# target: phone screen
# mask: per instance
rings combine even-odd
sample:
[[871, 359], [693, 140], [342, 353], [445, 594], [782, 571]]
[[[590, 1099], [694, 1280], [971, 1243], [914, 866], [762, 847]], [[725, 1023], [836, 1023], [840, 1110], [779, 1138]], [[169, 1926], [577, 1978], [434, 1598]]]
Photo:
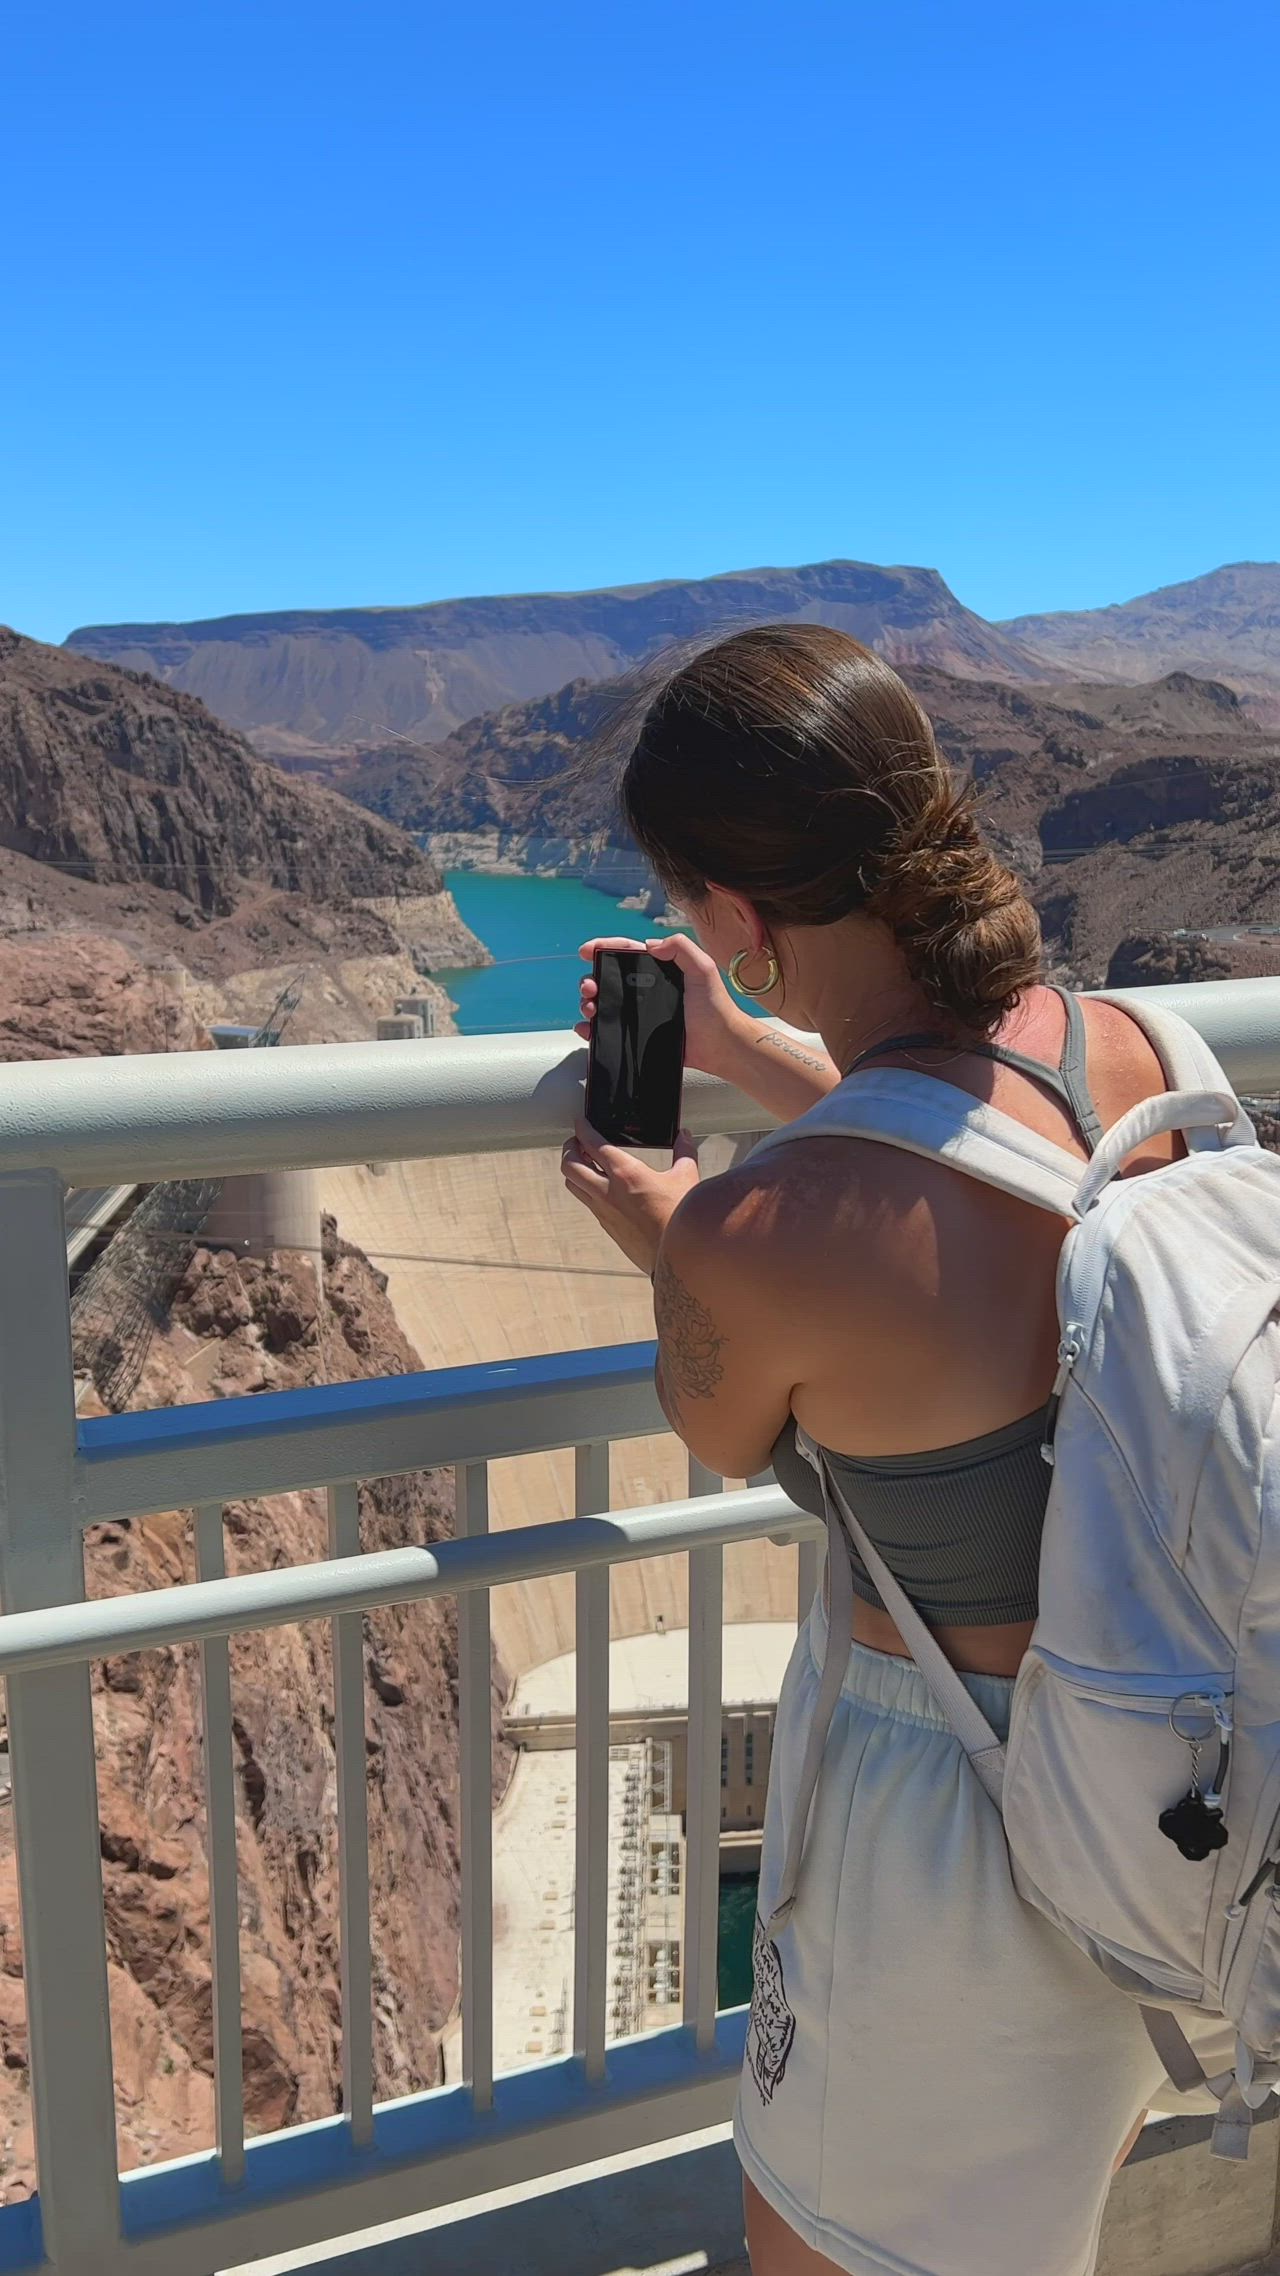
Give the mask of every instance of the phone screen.
[[672, 1148], [679, 1128], [684, 1048], [683, 974], [676, 964], [657, 960], [644, 951], [597, 951], [592, 963], [598, 991], [590, 1044], [586, 1093], [586, 1118], [609, 1143], [659, 1149]]

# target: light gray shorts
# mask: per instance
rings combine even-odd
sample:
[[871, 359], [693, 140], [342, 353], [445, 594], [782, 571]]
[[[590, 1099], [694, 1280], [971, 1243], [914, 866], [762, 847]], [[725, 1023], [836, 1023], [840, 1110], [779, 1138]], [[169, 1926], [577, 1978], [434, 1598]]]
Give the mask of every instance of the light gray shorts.
[[[736, 2147], [750, 2182], [808, 2245], [856, 2276], [1089, 2276], [1114, 2160], [1143, 2108], [1194, 2109], [1165, 2080], [1134, 2004], [1108, 1984], [1091, 1962], [1015, 1893], [1001, 1821], [913, 1664], [855, 1646], [824, 1754], [794, 1911], [772, 1944], [759, 1926], [772, 1912], [827, 1635], [820, 1590], [785, 1674], [772, 1756], [755, 1946], [755, 1989], [735, 2125]], [[975, 1676], [966, 1683], [999, 1736], [1006, 1736], [1012, 1682]], [[1201, 2053], [1229, 2063], [1229, 2036], [1179, 2014]]]

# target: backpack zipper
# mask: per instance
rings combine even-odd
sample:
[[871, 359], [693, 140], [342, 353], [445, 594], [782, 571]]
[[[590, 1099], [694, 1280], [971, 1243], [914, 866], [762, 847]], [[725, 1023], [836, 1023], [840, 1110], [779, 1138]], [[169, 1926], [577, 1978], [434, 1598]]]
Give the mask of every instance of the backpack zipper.
[[1057, 1351], [1058, 1366], [1045, 1414], [1044, 1435], [1040, 1450], [1043, 1461], [1052, 1468], [1056, 1460], [1054, 1444], [1060, 1405], [1070, 1374], [1084, 1347], [1084, 1328], [1079, 1322], [1068, 1322], [1064, 1327]]

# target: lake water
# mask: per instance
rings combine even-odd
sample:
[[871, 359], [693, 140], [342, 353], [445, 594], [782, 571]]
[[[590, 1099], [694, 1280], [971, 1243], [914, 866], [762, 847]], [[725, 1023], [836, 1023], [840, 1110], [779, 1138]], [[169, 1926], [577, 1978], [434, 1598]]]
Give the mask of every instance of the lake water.
[[461, 1034], [567, 1029], [576, 1021], [578, 980], [586, 970], [577, 953], [581, 944], [589, 938], [613, 935], [638, 939], [665, 936], [670, 929], [576, 880], [496, 874], [482, 871], [448, 871], [444, 879], [466, 924], [491, 952], [495, 964], [473, 970], [439, 971], [436, 975], [457, 1006], [456, 1025]]
[[578, 980], [585, 971], [577, 952], [582, 942], [595, 936], [615, 934], [640, 939], [662, 935], [668, 928], [573, 879], [513, 876], [474, 871], [450, 871], [444, 879], [464, 921], [490, 951], [496, 962], [490, 967], [436, 975], [458, 1007], [457, 1026], [461, 1034], [566, 1029], [576, 1021]]

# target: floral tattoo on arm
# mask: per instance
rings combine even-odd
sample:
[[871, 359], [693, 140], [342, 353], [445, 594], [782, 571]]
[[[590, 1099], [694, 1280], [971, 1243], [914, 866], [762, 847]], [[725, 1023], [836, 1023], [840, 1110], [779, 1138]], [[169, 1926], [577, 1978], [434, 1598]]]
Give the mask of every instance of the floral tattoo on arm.
[[711, 1313], [683, 1284], [663, 1254], [659, 1255], [654, 1284], [655, 1316], [660, 1346], [660, 1383], [670, 1418], [678, 1426], [683, 1401], [713, 1398], [725, 1375], [721, 1354], [728, 1339], [719, 1333]]

